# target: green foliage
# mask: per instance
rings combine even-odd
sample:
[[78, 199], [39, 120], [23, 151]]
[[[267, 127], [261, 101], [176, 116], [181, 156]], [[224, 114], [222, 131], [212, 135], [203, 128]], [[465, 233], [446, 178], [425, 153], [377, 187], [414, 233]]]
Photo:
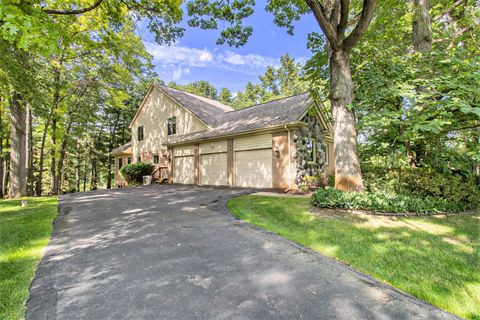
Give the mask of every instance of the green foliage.
[[170, 82], [169, 81], [168, 86], [184, 91], [212, 99], [218, 99], [217, 90], [212, 84], [207, 81], [201, 80], [184, 85], [181, 85], [174, 82]]
[[287, 54], [286, 54], [280, 58], [280, 66], [276, 67], [272, 66], [268, 66], [266, 71], [263, 76], [259, 76], [260, 82], [255, 84], [248, 82], [243, 92], [238, 92], [231, 105], [236, 108], [242, 108], [261, 103], [305, 92], [307, 91], [307, 85], [303, 78], [302, 66]]
[[143, 176], [150, 175], [152, 174], [154, 168], [152, 164], [147, 162], [137, 162], [129, 164], [123, 166], [120, 170], [121, 174], [129, 184], [139, 184], [143, 183]]
[[350, 193], [330, 188], [318, 189], [312, 196], [312, 204], [317, 207], [326, 208], [358, 209], [379, 212], [407, 213], [412, 212], [419, 214], [462, 211], [467, 209], [467, 206], [463, 203], [451, 201], [436, 197], [426, 196], [424, 197], [386, 192], [380, 192]]

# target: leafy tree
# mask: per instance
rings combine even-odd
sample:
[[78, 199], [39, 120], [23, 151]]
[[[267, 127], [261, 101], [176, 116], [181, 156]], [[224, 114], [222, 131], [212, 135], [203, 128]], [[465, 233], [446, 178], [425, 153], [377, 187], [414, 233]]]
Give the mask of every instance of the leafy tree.
[[[303, 1], [267, 1], [266, 10], [274, 14], [274, 23], [287, 28], [287, 33], [293, 33], [294, 29], [293, 23], [306, 14], [313, 14], [318, 26], [325, 36], [328, 53], [328, 60], [330, 89], [329, 93], [334, 123], [334, 144], [336, 184], [336, 188], [348, 191], [363, 192], [363, 185], [360, 166], [357, 151], [357, 134], [355, 114], [352, 108], [354, 88], [351, 72], [350, 61], [350, 54], [368, 27], [373, 16], [376, 0], [366, 0], [353, 2], [341, 0], [307, 0]], [[190, 25], [200, 27], [204, 29], [217, 29], [219, 20], [228, 22], [232, 25], [220, 33], [218, 43], [226, 43], [237, 46], [245, 44], [249, 35], [248, 31], [250, 27], [242, 24], [243, 20], [253, 13], [254, 2], [246, 0], [233, 2], [206, 2], [202, 0], [191, 0], [187, 5], [189, 15], [193, 17], [190, 21]]]
[[226, 105], [230, 105], [232, 103], [233, 99], [232, 94], [228, 88], [222, 88], [219, 95], [219, 101], [224, 104]]

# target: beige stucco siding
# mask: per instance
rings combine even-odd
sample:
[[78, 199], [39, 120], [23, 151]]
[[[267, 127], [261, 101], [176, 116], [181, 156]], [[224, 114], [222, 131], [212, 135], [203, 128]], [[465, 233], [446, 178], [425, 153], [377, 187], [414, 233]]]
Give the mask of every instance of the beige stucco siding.
[[[176, 126], [178, 135], [201, 131], [207, 129], [207, 126], [199, 119], [191, 113], [179, 105], [157, 88], [153, 87], [144, 102], [141, 110], [133, 123], [131, 128], [132, 132], [132, 146], [134, 158], [140, 154], [155, 152], [167, 148], [161, 144], [167, 139], [167, 119], [172, 116], [176, 116]], [[143, 125], [144, 129], [144, 141], [138, 141], [137, 132], [137, 127]]]

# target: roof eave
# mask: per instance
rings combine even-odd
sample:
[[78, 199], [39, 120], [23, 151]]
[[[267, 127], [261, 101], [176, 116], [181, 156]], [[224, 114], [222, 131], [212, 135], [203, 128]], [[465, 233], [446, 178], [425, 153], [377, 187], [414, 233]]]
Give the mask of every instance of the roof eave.
[[233, 133], [223, 134], [211, 137], [206, 137], [177, 142], [172, 143], [164, 142], [164, 145], [170, 147], [190, 144], [194, 143], [205, 142], [213, 140], [225, 139], [238, 136], [247, 135], [254, 133], [258, 133], [268, 131], [272, 131], [277, 129], [298, 127], [301, 126], [305, 126], [305, 123], [300, 121], [296, 121], [290, 123], [272, 126], [251, 130], [247, 130]]

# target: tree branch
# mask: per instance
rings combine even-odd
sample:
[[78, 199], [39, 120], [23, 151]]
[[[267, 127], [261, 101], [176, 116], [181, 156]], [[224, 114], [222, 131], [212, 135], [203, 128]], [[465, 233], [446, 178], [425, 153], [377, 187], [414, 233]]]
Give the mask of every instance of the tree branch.
[[478, 25], [480, 24], [478, 23], [476, 23], [471, 26], [467, 27], [466, 27], [458, 31], [453, 35], [446, 38], [439, 39], [435, 39], [431, 42], [436, 43], [440, 43], [450, 41], [472, 30]]
[[47, 9], [41, 9], [45, 12], [49, 14], [62, 15], [76, 15], [85, 13], [90, 11], [94, 9], [100, 5], [103, 1], [104, 0], [97, 0], [95, 3], [88, 7], [80, 9], [68, 10]]
[[348, 24], [349, 10], [350, 1], [348, 0], [340, 0], [341, 7], [340, 14], [340, 22], [338, 27], [338, 31], [340, 35], [344, 35], [343, 34]]
[[347, 52], [351, 50], [357, 43], [363, 34], [367, 29], [370, 22], [373, 16], [374, 10], [375, 10], [376, 0], [364, 0], [363, 3], [362, 13], [358, 22], [353, 30], [345, 40], [344, 43], [344, 47]]
[[437, 22], [438, 21], [447, 15], [451, 15], [457, 8], [459, 6], [466, 3], [468, 1], [466, 0], [459, 0], [452, 4], [452, 5], [451, 9], [437, 16], [432, 19], [433, 22]]
[[337, 32], [330, 22], [328, 20], [324, 10], [318, 0], [305, 0], [308, 5], [312, 11], [315, 17], [323, 32], [332, 46], [337, 47], [338, 45], [338, 37]]

